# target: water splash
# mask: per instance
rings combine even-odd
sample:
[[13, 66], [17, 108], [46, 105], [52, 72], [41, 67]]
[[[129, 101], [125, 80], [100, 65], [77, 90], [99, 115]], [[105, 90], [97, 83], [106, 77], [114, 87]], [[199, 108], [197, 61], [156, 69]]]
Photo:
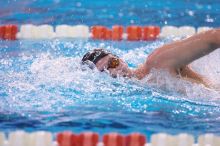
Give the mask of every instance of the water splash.
[[[135, 44], [129, 44], [126, 50], [122, 49], [128, 44], [118, 43], [100, 43], [89, 41], [51, 40], [53, 41], [31, 42], [21, 42], [20, 48], [24, 51], [19, 52], [17, 56], [9, 56], [0, 60], [0, 78], [1, 82], [0, 93], [1, 97], [0, 104], [0, 113], [6, 113], [17, 114], [23, 117], [28, 121], [35, 121], [37, 125], [44, 123], [48, 126], [58, 126], [63, 123], [77, 124], [69, 122], [72, 120], [82, 122], [83, 115], [85, 122], [94, 119], [100, 124], [108, 125], [110, 121], [117, 122], [113, 119], [117, 119], [119, 125], [123, 127], [141, 127], [137, 125], [152, 123], [157, 123], [158, 130], [167, 125], [161, 122], [165, 120], [169, 124], [173, 124], [172, 130], [176, 128], [181, 128], [179, 126], [172, 123], [178, 121], [190, 127], [193, 121], [196, 123], [214, 119], [219, 122], [219, 93], [201, 86], [190, 83], [171, 76], [166, 72], [160, 71], [154, 71], [143, 80], [139, 81], [135, 79], [115, 78], [110, 77], [107, 73], [102, 73], [95, 69], [92, 70], [86, 66], [81, 65], [81, 57], [87, 51], [98, 47], [107, 48], [123, 58], [133, 68], [144, 61], [150, 52], [154, 49], [164, 44], [167, 40], [151, 43]], [[195, 69], [211, 78], [220, 74], [216, 73], [219, 69], [217, 64], [219, 52], [217, 51], [204, 58], [192, 64]], [[131, 121], [134, 114], [139, 116], [139, 121]], [[148, 81], [152, 76], [156, 76], [156, 82], [152, 83]], [[207, 64], [216, 64], [208, 67], [200, 65], [204, 63], [204, 59]], [[194, 118], [189, 124], [183, 120], [187, 118]], [[14, 54], [7, 51], [2, 53]], [[184, 90], [184, 94], [178, 91]], [[150, 126], [148, 130], [153, 130]], [[201, 68], [210, 68], [205, 70]], [[115, 124], [109, 124], [114, 127]]]

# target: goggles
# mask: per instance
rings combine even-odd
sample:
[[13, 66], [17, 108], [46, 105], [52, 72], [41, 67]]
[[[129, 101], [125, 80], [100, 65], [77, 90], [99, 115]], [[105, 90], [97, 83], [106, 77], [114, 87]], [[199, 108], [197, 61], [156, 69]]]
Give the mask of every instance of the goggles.
[[119, 66], [120, 62], [119, 58], [115, 57], [111, 57], [108, 61], [108, 64], [107, 69], [113, 68], [117, 68]]
[[[111, 54], [111, 53], [103, 49], [96, 49], [92, 51], [85, 54], [82, 59], [82, 64], [86, 64], [89, 65], [90, 68], [93, 69], [98, 61], [104, 57], [110, 54]], [[120, 62], [120, 60], [117, 56], [113, 55], [113, 57], [109, 58], [108, 63], [106, 68], [107, 70], [111, 68], [115, 68], [119, 66]]]

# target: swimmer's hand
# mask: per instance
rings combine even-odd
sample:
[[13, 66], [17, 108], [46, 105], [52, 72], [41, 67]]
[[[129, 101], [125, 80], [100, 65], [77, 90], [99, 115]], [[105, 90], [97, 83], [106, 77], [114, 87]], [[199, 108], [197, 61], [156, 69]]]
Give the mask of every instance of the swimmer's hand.
[[218, 83], [210, 82], [209, 81], [208, 86], [205, 86], [220, 93], [220, 84]]

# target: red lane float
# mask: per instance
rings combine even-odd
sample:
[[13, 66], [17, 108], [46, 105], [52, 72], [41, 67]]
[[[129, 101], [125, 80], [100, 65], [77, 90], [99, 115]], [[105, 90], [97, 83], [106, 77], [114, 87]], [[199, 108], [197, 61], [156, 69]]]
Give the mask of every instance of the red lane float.
[[126, 136], [126, 146], [144, 146], [146, 142], [146, 140], [145, 136], [139, 133], [131, 133], [133, 134], [128, 134], [130, 135]]
[[56, 139], [58, 143], [58, 146], [77, 146], [78, 141], [77, 139], [77, 135], [72, 133], [73, 132], [65, 131], [67, 132], [58, 133], [57, 135], [57, 139]]
[[160, 27], [154, 26], [146, 26], [142, 28], [142, 32], [143, 32], [142, 36], [142, 40], [155, 40], [158, 36], [160, 33]]
[[142, 35], [142, 30], [140, 26], [128, 26], [126, 30], [127, 34], [127, 40], [132, 41], [137, 41], [141, 39]]
[[125, 146], [125, 137], [123, 135], [116, 133], [108, 133], [110, 134], [106, 134], [103, 136], [103, 140], [104, 146]]
[[99, 135], [97, 133], [89, 132], [83, 132], [85, 133], [81, 133], [78, 137], [78, 145], [76, 146], [96, 146], [99, 140]]
[[107, 40], [111, 40], [112, 38], [112, 30], [108, 29], [107, 28], [106, 33], [105, 39]]
[[15, 25], [6, 25], [2, 28], [4, 28], [4, 32], [3, 39], [8, 40], [15, 40], [16, 39], [16, 35], [18, 31], [18, 27]]
[[117, 40], [118, 41], [122, 40], [122, 36], [124, 31], [123, 26], [116, 25], [112, 27], [112, 40]]
[[3, 39], [4, 38], [5, 30], [5, 26], [0, 26], [0, 39]]
[[108, 30], [106, 27], [102, 26], [93, 26], [91, 29], [92, 34], [92, 38], [95, 39], [106, 39], [106, 34]]

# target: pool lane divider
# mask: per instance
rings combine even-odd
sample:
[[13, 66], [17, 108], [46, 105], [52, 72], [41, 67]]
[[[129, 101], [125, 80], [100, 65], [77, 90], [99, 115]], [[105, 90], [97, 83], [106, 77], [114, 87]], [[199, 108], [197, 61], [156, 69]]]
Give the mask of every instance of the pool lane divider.
[[158, 38], [175, 37], [184, 37], [212, 29], [211, 27], [203, 27], [195, 28], [191, 26], [183, 26], [179, 27], [173, 26], [166, 26], [162, 27], [154, 26], [141, 26], [133, 25], [125, 27], [119, 25], [115, 25], [110, 28], [104, 26], [98, 25], [93, 26], [89, 27], [85, 25], [77, 25], [73, 26], [69, 25], [59, 25], [55, 27], [48, 25], [41, 25], [37, 26], [32, 24], [27, 24], [19, 26], [12, 24], [6, 25], [0, 25], [0, 39], [3, 40], [31, 39], [42, 39], [65, 38], [78, 38], [87, 39], [91, 38], [97, 40], [108, 40], [119, 41], [123, 40], [134, 41], [152, 41]]
[[12, 24], [8, 25], [0, 26], [0, 39], [7, 40], [16, 40], [16, 36], [18, 32], [18, 28], [17, 25], [13, 25]]
[[97, 133], [93, 132], [84, 132], [77, 134], [70, 131], [65, 131], [57, 133], [52, 133], [44, 131], [38, 131], [30, 133], [23, 131], [15, 131], [7, 134], [0, 132], [0, 146], [219, 146], [220, 142], [220, 136], [215, 135], [210, 133], [198, 136], [198, 139], [194, 139], [192, 135], [184, 133], [181, 133], [177, 135], [170, 135], [165, 133], [161, 133], [153, 134], [150, 139], [147, 139], [146, 136], [140, 133], [131, 133], [127, 135], [122, 134], [118, 133], [108, 133], [101, 136]]

